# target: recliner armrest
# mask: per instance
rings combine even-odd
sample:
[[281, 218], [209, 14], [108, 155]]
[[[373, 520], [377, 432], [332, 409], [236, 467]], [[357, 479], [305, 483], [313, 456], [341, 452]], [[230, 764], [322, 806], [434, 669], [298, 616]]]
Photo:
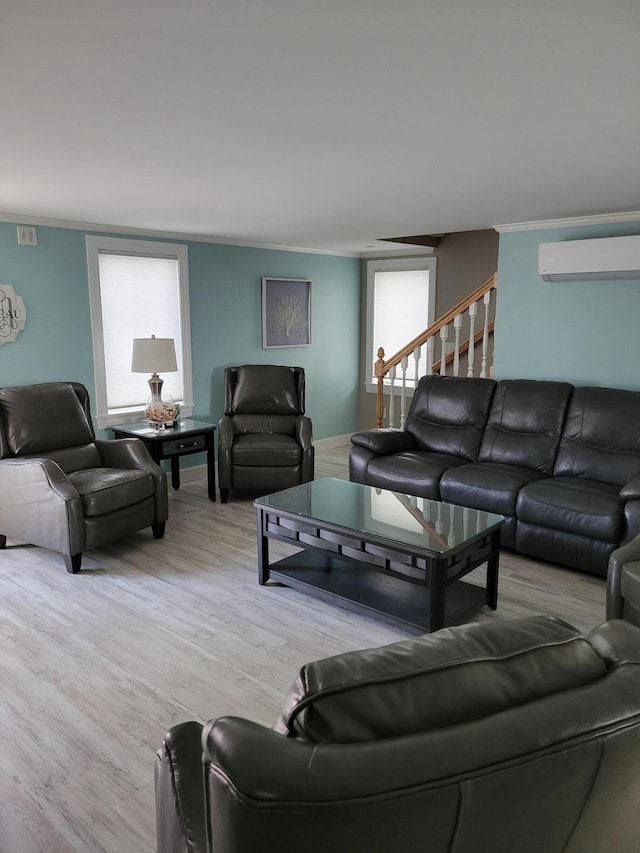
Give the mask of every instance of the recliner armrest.
[[411, 433], [402, 429], [392, 428], [384, 428], [382, 429], [372, 429], [354, 433], [351, 438], [352, 445], [363, 447], [379, 455], [387, 455], [417, 448], [414, 437]]
[[155, 486], [155, 508], [156, 522], [165, 522], [168, 517], [168, 491], [166, 474], [163, 468], [153, 461], [149, 452], [142, 441], [137, 438], [126, 437], [121, 439], [97, 440], [95, 443], [105, 467], [113, 468], [142, 470], [152, 475]]
[[193, 720], [175, 726], [165, 735], [161, 749], [157, 752], [154, 772], [157, 832], [157, 853], [207, 853], [205, 814], [203, 756], [201, 738], [203, 726]]
[[620, 489], [620, 497], [625, 500], [634, 500], [640, 499], [640, 474], [639, 476], [634, 477]]
[[640, 534], [624, 545], [614, 550], [611, 554], [608, 561], [606, 607], [606, 620], [623, 619], [624, 611], [624, 602], [621, 589], [621, 577], [623, 568], [633, 563], [640, 564]]
[[10, 537], [54, 550], [64, 554], [79, 554], [84, 548], [84, 517], [81, 500], [76, 489], [56, 462], [45, 458], [22, 458], [0, 459], [0, 515], [2, 519], [2, 533]]
[[312, 423], [309, 417], [301, 415], [296, 418], [296, 438], [303, 450], [307, 450], [313, 447], [312, 432]]

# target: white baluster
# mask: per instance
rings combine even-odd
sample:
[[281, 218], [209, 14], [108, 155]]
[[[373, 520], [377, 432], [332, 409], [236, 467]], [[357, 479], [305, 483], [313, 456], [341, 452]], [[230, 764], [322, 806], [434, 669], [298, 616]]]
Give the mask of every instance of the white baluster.
[[457, 314], [454, 319], [454, 351], [453, 374], [455, 377], [459, 377], [459, 360], [460, 340], [460, 336], [463, 319], [461, 314]]
[[440, 331], [441, 347], [440, 371], [440, 375], [445, 375], [446, 371], [445, 357], [446, 355], [446, 346], [448, 338], [448, 325], [442, 326]]
[[491, 299], [491, 291], [487, 291], [484, 295], [483, 299], [484, 305], [484, 321], [482, 345], [482, 357], [480, 377], [486, 379], [487, 373], [488, 334], [489, 320], [489, 307]]
[[420, 377], [420, 370], [419, 365], [421, 357], [422, 348], [420, 346], [415, 348], [413, 352], [414, 364], [414, 388], [417, 387], [418, 382]]
[[469, 340], [467, 377], [473, 377], [473, 373], [475, 353], [475, 344], [474, 340], [475, 334], [475, 326], [478, 309], [478, 301], [469, 306]]
[[433, 336], [430, 336], [426, 343], [427, 358], [426, 371], [425, 370], [426, 375], [431, 375], [433, 372], [434, 355], [435, 341]]
[[389, 413], [388, 426], [392, 428], [395, 426], [395, 396], [394, 391], [396, 375], [396, 368], [394, 365], [389, 371], [388, 375], [390, 383], [389, 392]]
[[447, 542], [450, 547], [454, 547], [456, 544], [456, 538], [454, 530], [454, 516], [457, 510], [449, 506], [449, 530], [447, 536]]
[[400, 428], [404, 428], [406, 417], [406, 377], [408, 365], [408, 356], [405, 356], [401, 362], [402, 379], [400, 405]]

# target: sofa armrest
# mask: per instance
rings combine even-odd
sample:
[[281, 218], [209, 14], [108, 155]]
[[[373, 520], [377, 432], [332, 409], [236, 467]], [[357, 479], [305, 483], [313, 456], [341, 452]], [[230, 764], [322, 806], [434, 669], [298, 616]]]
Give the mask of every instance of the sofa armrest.
[[635, 500], [640, 499], [640, 475], [638, 475], [625, 484], [620, 491], [620, 497], [625, 500]]
[[377, 455], [387, 455], [417, 448], [412, 434], [402, 429], [392, 428], [384, 428], [382, 429], [372, 429], [354, 433], [351, 438], [352, 444], [364, 448], [373, 452]]
[[165, 735], [162, 746], [157, 754], [154, 772], [156, 808], [157, 842], [157, 853], [207, 853], [205, 817], [204, 784], [201, 736], [203, 726], [194, 720], [175, 726]]
[[121, 439], [97, 440], [95, 443], [105, 467], [113, 468], [142, 470], [152, 475], [154, 482], [155, 506], [156, 522], [165, 522], [168, 517], [168, 491], [166, 474], [163, 468], [154, 461], [143, 442], [136, 438], [126, 437]]
[[84, 517], [81, 500], [76, 489], [56, 462], [45, 458], [8, 458], [0, 461], [0, 515], [3, 535], [69, 555], [84, 551]]

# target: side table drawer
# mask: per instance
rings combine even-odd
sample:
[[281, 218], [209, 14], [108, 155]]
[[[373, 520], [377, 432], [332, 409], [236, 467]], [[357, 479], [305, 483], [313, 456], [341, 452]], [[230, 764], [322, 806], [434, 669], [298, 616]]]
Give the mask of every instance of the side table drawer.
[[169, 456], [173, 454], [180, 454], [187, 450], [206, 450], [205, 435], [199, 435], [197, 436], [188, 436], [164, 442], [162, 447], [164, 456]]

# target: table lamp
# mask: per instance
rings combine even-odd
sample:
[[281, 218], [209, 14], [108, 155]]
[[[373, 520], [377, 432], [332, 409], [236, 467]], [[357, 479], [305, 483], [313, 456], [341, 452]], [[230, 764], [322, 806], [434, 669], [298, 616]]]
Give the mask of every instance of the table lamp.
[[141, 338], [133, 339], [132, 362], [131, 372], [151, 373], [148, 383], [150, 390], [150, 397], [145, 406], [145, 415], [151, 426], [158, 429], [163, 429], [174, 424], [178, 413], [177, 407], [169, 395], [162, 396], [163, 379], [159, 376], [159, 372], [177, 372], [177, 365], [174, 338], [157, 338], [153, 335], [149, 338]]

